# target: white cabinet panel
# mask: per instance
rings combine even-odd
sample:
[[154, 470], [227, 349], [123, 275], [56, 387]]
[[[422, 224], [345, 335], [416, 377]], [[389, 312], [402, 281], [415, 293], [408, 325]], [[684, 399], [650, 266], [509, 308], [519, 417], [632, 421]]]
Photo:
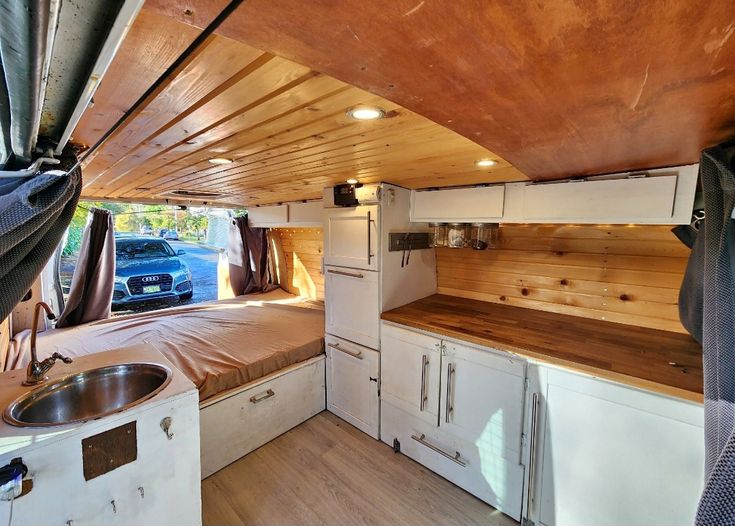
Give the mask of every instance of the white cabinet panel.
[[508, 355], [496, 354], [445, 341], [445, 355], [442, 361], [442, 377], [440, 425], [450, 432], [473, 443], [481, 442], [494, 454], [519, 458], [521, 443], [525, 389], [525, 363]]
[[267, 206], [257, 207], [248, 208], [248, 223], [254, 227], [266, 227], [285, 226], [288, 222], [288, 205], [282, 205]]
[[333, 208], [325, 210], [326, 214], [324, 232], [324, 265], [330, 265], [368, 270], [379, 270], [379, 262], [380, 233], [379, 224], [379, 205], [374, 205], [349, 208]]
[[375, 349], [379, 347], [380, 310], [379, 289], [379, 273], [369, 271], [348, 269], [337, 267], [325, 267], [325, 293], [327, 299], [325, 303], [326, 332]]
[[376, 351], [328, 335], [325, 339], [327, 356], [327, 409], [338, 416], [374, 438], [379, 438], [379, 360], [380, 354]]
[[295, 227], [322, 227], [324, 219], [324, 210], [322, 201], [312, 201], [301, 203], [288, 203], [288, 225]]
[[488, 187], [478, 187], [430, 191], [416, 191], [412, 193], [411, 214], [411, 221], [416, 222], [449, 221], [467, 222], [472, 221], [498, 221], [503, 215], [505, 186], [500, 185]]
[[382, 365], [381, 388], [381, 398], [397, 407], [426, 421], [434, 426], [438, 425], [441, 359], [441, 340], [385, 324], [383, 324], [381, 334], [381, 359]]
[[525, 186], [523, 201], [523, 219], [528, 221], [543, 220], [553, 220], [579, 222], [616, 222], [623, 221], [633, 223], [654, 219], [671, 220], [674, 210], [674, 204], [677, 182], [677, 175], [657, 177], [558, 183]]
[[600, 526], [638, 525], [645, 526], [669, 526], [693, 524], [699, 497], [703, 488], [704, 456], [703, 409], [700, 405], [555, 369], [548, 369], [540, 469], [540, 502], [538, 508], [538, 522], [547, 526], [569, 526], [594, 524]]

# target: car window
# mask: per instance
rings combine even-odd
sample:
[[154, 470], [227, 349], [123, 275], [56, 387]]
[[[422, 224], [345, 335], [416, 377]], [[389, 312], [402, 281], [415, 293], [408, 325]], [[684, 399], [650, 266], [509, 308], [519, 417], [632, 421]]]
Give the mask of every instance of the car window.
[[116, 255], [117, 259], [143, 259], [150, 258], [171, 257], [175, 256], [173, 249], [165, 241], [159, 240], [126, 240], [118, 239], [116, 245]]

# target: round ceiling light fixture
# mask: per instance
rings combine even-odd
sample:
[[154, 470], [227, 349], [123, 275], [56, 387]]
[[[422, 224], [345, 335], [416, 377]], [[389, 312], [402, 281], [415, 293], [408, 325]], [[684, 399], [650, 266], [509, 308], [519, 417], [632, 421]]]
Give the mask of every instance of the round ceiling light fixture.
[[480, 159], [475, 162], [476, 166], [482, 168], [489, 167], [497, 165], [497, 161], [490, 159]]
[[382, 109], [377, 107], [363, 106], [358, 106], [347, 111], [347, 116], [353, 119], [366, 121], [369, 120], [376, 120], [385, 117], [385, 111]]
[[346, 183], [353, 185], [358, 184], [358, 180], [355, 178], [350, 178], [346, 180]]
[[224, 165], [233, 163], [232, 159], [224, 158], [211, 158], [210, 160], [209, 158], [209, 163], [216, 165]]

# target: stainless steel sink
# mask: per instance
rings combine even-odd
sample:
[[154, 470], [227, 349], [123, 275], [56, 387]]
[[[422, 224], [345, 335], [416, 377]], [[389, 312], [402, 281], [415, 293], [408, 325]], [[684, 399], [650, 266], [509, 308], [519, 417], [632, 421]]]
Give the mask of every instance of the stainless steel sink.
[[10, 404], [3, 413], [3, 419], [9, 424], [22, 427], [37, 427], [56, 426], [95, 419], [128, 409], [154, 396], [166, 387], [171, 379], [171, 371], [162, 365], [143, 363], [129, 363], [102, 367], [77, 373], [48, 383], [27, 393]]

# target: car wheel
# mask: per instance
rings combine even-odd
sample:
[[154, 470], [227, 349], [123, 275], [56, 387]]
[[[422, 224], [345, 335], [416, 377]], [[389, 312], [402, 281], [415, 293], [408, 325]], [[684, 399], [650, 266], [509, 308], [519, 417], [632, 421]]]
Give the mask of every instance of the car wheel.
[[182, 300], [182, 301], [191, 299], [193, 296], [193, 290], [191, 291], [186, 293], [179, 296], [179, 299]]

